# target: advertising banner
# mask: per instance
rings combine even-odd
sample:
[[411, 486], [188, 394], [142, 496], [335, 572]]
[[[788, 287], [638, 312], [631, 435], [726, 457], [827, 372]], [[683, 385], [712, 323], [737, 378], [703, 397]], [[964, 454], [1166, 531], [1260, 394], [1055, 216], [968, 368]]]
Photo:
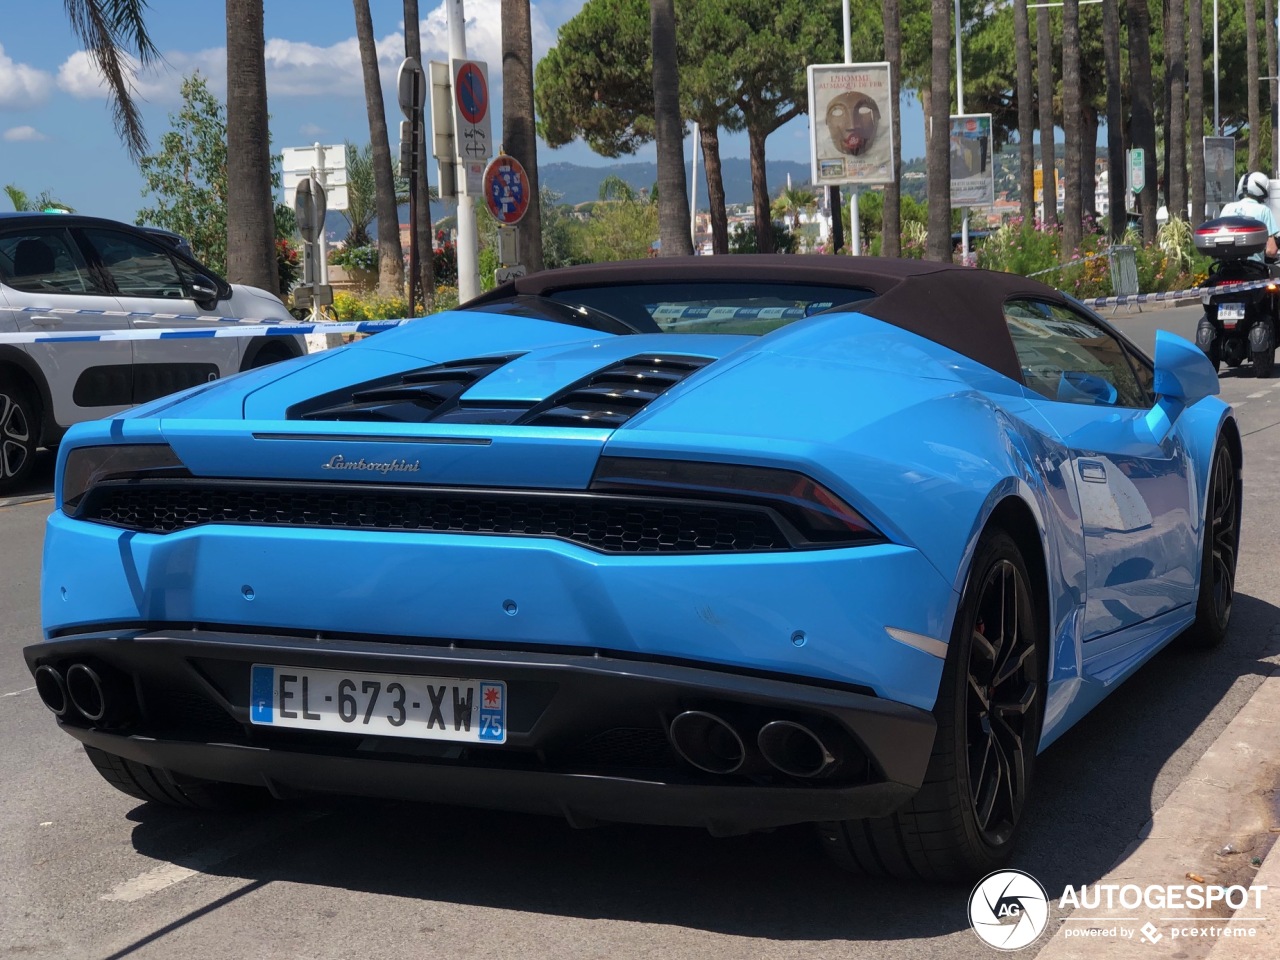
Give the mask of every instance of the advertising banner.
[[1203, 137], [1205, 164], [1206, 192], [1205, 201], [1212, 204], [1225, 204], [1235, 200], [1236, 183], [1235, 168], [1235, 140], [1231, 137]]
[[890, 63], [812, 65], [808, 67], [810, 131], [813, 184], [818, 185], [870, 185], [890, 183], [894, 180], [892, 132], [894, 103], [891, 96]]
[[989, 206], [995, 203], [992, 126], [992, 114], [954, 115], [950, 117], [950, 156], [951, 208]]

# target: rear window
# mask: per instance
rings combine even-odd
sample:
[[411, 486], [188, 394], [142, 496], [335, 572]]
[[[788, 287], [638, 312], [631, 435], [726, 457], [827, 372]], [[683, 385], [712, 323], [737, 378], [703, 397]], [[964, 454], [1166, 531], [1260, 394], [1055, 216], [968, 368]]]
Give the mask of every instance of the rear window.
[[680, 283], [639, 284], [576, 288], [550, 292], [545, 296], [560, 303], [586, 307], [617, 318], [636, 329], [651, 329], [654, 323], [661, 332], [763, 335], [799, 319], [872, 298], [871, 290], [785, 283], [687, 282]]

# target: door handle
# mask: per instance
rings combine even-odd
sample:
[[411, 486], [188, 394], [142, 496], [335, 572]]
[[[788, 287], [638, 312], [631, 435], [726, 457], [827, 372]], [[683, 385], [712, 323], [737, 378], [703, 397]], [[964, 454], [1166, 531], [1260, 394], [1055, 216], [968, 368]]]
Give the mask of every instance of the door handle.
[[1106, 483], [1107, 479], [1105, 467], [1101, 461], [1090, 459], [1080, 459], [1078, 462], [1079, 474], [1085, 482]]
[[61, 317], [48, 315], [35, 315], [29, 318], [37, 325], [46, 327], [60, 325], [62, 321]]

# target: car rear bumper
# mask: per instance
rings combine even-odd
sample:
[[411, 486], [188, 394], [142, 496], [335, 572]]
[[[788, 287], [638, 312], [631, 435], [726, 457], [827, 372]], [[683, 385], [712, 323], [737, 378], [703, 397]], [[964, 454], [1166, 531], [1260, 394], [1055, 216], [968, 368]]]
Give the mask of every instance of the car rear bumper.
[[[560, 815], [577, 824], [616, 821], [705, 827], [717, 833], [732, 833], [802, 822], [887, 815], [911, 797], [922, 781], [936, 733], [932, 713], [856, 690], [682, 663], [586, 654], [479, 648], [456, 644], [131, 628], [65, 636], [25, 648], [28, 667], [52, 666], [63, 674], [74, 663], [87, 663], [111, 680], [112, 710], [95, 725], [70, 708], [59, 725], [87, 745], [185, 777], [265, 786], [280, 796], [316, 792], [399, 798]], [[249, 722], [249, 675], [253, 662], [387, 674], [495, 679], [508, 684], [507, 744], [495, 746], [264, 727]], [[704, 710], [725, 718], [739, 734], [748, 754], [741, 771], [712, 774], [691, 765], [672, 748], [666, 734], [671, 720], [685, 710]], [[790, 776], [770, 765], [755, 746], [758, 729], [772, 720], [792, 720], [818, 730], [839, 762], [819, 779]]]

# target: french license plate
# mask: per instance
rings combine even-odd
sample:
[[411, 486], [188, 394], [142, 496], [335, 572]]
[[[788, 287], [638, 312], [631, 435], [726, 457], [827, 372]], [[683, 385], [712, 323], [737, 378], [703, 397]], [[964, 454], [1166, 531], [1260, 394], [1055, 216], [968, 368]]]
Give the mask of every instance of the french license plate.
[[1234, 328], [1240, 320], [1244, 319], [1245, 305], [1241, 303], [1224, 303], [1218, 305], [1217, 312], [1218, 319], [1222, 322], [1225, 328]]
[[273, 665], [254, 664], [251, 669], [250, 721], [256, 725], [472, 743], [500, 744], [506, 742], [506, 683], [499, 681], [373, 674]]

